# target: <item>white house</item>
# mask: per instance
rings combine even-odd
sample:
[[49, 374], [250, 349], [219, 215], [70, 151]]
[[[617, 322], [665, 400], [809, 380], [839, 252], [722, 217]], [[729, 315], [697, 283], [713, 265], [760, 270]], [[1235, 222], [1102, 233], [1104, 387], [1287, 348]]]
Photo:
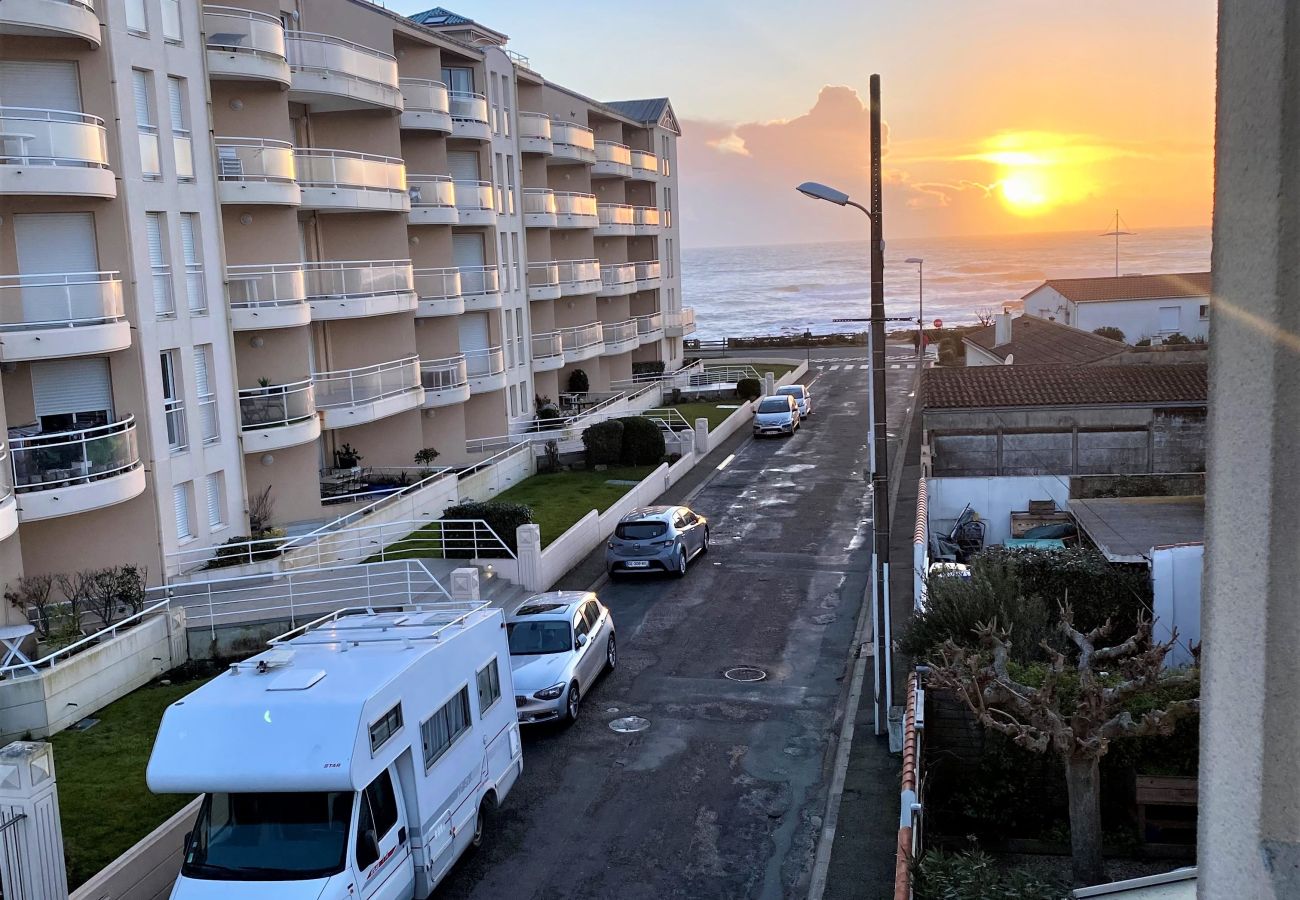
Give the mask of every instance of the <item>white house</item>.
[[1177, 333], [1192, 339], [1208, 339], [1211, 272], [1199, 272], [1048, 280], [1021, 298], [1025, 314], [1053, 320], [1090, 332], [1101, 327], [1114, 327], [1123, 332], [1126, 343], [1134, 344], [1145, 338], [1156, 339]]

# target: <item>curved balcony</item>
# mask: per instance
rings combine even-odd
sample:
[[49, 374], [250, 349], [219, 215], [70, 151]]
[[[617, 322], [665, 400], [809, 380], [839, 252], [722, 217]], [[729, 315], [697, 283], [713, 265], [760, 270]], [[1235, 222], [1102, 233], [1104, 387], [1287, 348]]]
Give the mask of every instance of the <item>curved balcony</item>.
[[631, 170], [630, 177], [634, 179], [653, 181], [657, 180], [659, 169], [658, 157], [654, 153], [640, 150], [631, 150]]
[[497, 267], [488, 265], [481, 266], [459, 266], [461, 291], [466, 311], [478, 311], [498, 309], [503, 305], [500, 290], [500, 276]]
[[523, 192], [523, 216], [525, 227], [557, 227], [557, 204], [554, 190], [546, 188], [526, 188]]
[[310, 378], [293, 383], [242, 388], [238, 391], [243, 449], [245, 453], [263, 452], [311, 443], [320, 438], [321, 426], [314, 399], [314, 386]]
[[0, 440], [0, 542], [12, 535], [17, 530], [18, 524], [17, 503], [12, 486], [9, 483], [11, 479], [11, 472], [8, 456], [8, 451], [4, 442]]
[[301, 203], [301, 193], [296, 180], [296, 166], [293, 146], [288, 142], [250, 137], [216, 137], [218, 196], [221, 203], [296, 206]]
[[562, 294], [560, 275], [560, 264], [557, 260], [550, 262], [532, 263], [528, 264], [527, 290], [529, 301], [537, 301], [558, 299]]
[[631, 176], [631, 149], [626, 145], [615, 141], [594, 141], [595, 162], [592, 169], [592, 176], [605, 176], [626, 178]]
[[392, 55], [329, 35], [296, 31], [286, 34], [286, 46], [291, 75], [289, 100], [309, 104], [317, 111], [331, 111], [372, 108], [401, 110], [403, 105], [396, 60]]
[[466, 306], [462, 295], [461, 272], [458, 268], [423, 268], [414, 270], [414, 286], [419, 299], [416, 315], [420, 317], [452, 316], [464, 313]]
[[124, 313], [121, 279], [117, 271], [0, 276], [0, 362], [15, 362], [109, 353], [128, 348], [132, 342], [130, 327]]
[[428, 175], [409, 175], [407, 179], [410, 208], [408, 223], [414, 225], [453, 225], [460, 222], [459, 214], [456, 204], [456, 190], [450, 176]]
[[403, 101], [403, 109], [400, 119], [401, 129], [433, 131], [448, 134], [453, 130], [448, 89], [442, 82], [425, 79], [415, 79], [401, 78], [399, 86]]
[[303, 263], [303, 269], [306, 281], [307, 299], [311, 309], [312, 319], [317, 321], [355, 318], [409, 312], [418, 308], [418, 298], [414, 286], [413, 268], [410, 260], [384, 261], [327, 261]]
[[426, 409], [463, 403], [469, 399], [471, 392], [468, 376], [466, 358], [461, 355], [441, 359], [421, 360], [420, 368], [424, 397], [423, 405]]
[[633, 221], [634, 227], [634, 234], [638, 236], [654, 236], [661, 233], [661, 218], [659, 209], [655, 207], [633, 207], [634, 213]]
[[596, 160], [594, 132], [589, 127], [569, 122], [552, 121], [551, 127], [553, 147], [552, 156], [548, 159], [548, 163], [567, 164], [575, 163], [594, 164]]
[[645, 261], [635, 263], [635, 278], [637, 290], [649, 290], [659, 288], [661, 281], [661, 267], [659, 261]]
[[294, 154], [301, 193], [301, 208], [326, 212], [384, 211], [407, 212], [410, 208], [404, 163], [401, 159], [342, 150], [320, 149], [297, 149]]
[[313, 377], [317, 410], [322, 411], [324, 428], [337, 429], [363, 424], [419, 408], [423, 401], [419, 357], [413, 355], [397, 360], [368, 366], [317, 373]]
[[203, 6], [203, 22], [209, 78], [216, 80], [241, 80], [271, 82], [288, 87], [292, 80], [287, 54], [284, 28], [278, 18], [261, 12], [224, 6]]
[[685, 307], [680, 310], [664, 313], [664, 323], [665, 335], [669, 337], [684, 337], [696, 332], [695, 312], [693, 308]]
[[226, 294], [232, 328], [237, 331], [293, 327], [309, 324], [312, 310], [307, 301], [306, 279], [302, 264], [296, 263], [228, 266], [226, 276]]
[[455, 201], [458, 213], [459, 224], [465, 226], [495, 226], [497, 216], [494, 189], [489, 181], [456, 181], [455, 186]]
[[553, 151], [553, 141], [550, 115], [543, 113], [520, 111], [518, 115], [519, 144], [521, 152], [551, 155]]
[[507, 378], [503, 351], [499, 346], [491, 348], [462, 350], [465, 362], [468, 382], [471, 394], [480, 394], [505, 389]]
[[634, 207], [624, 204], [598, 204], [598, 224], [595, 231], [596, 237], [631, 236], [635, 234], [634, 217]]
[[636, 323], [639, 345], [653, 344], [664, 337], [664, 318], [661, 312], [655, 314], [633, 317]]
[[557, 370], [563, 367], [565, 363], [565, 355], [562, 337], [559, 331], [536, 333], [532, 336], [531, 346], [532, 350], [532, 368], [534, 372], [541, 372]]
[[96, 48], [101, 45], [100, 23], [91, 0], [5, 0], [0, 6], [0, 35], [54, 37], [73, 37], [83, 39]]
[[108, 165], [106, 132], [102, 119], [76, 111], [0, 106], [0, 195], [23, 195], [110, 198], [116, 197], [116, 184], [114, 174]]
[[145, 474], [141, 464], [134, 416], [128, 416], [118, 421], [93, 428], [11, 437], [9, 450], [14, 489], [18, 499], [18, 518], [20, 522], [37, 521], [80, 513], [124, 502], [141, 494], [145, 488]]
[[600, 265], [598, 260], [591, 259], [587, 260], [568, 260], [558, 261], [561, 296], [570, 296], [594, 293], [600, 290], [601, 284]]
[[585, 325], [558, 329], [561, 338], [565, 364], [576, 363], [600, 356], [604, 351], [604, 344], [602, 326], [600, 322], [594, 322]]
[[449, 100], [452, 137], [484, 141], [491, 141], [491, 130], [489, 125], [487, 99], [483, 94], [459, 91], [449, 91]]
[[601, 287], [597, 295], [604, 297], [624, 296], [637, 292], [635, 264], [631, 263], [601, 265]]
[[569, 229], [595, 229], [598, 224], [597, 200], [593, 194], [569, 192], [555, 192], [557, 219], [555, 227]]
[[640, 345], [637, 322], [633, 319], [618, 323], [606, 324], [602, 326], [603, 335], [604, 355], [616, 355], [628, 352]]

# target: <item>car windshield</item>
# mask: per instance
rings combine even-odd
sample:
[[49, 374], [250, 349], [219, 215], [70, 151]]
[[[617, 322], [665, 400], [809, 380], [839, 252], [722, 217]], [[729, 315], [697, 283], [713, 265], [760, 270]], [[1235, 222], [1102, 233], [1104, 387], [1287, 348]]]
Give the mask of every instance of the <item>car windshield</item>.
[[509, 648], [512, 656], [553, 654], [572, 650], [572, 637], [570, 624], [566, 621], [558, 620], [536, 620], [523, 622], [512, 622], [507, 624]]
[[770, 397], [762, 401], [757, 409], [758, 413], [780, 413], [789, 411], [789, 401], [783, 396], [778, 397]]
[[778, 389], [777, 393], [779, 395], [787, 395], [795, 397], [797, 399], [803, 399], [804, 394], [804, 390], [803, 386], [789, 386]]
[[615, 534], [620, 539], [636, 541], [656, 538], [665, 534], [667, 530], [667, 523], [660, 521], [638, 521], [620, 523], [616, 528]]
[[300, 792], [296, 793], [212, 793], [205, 796], [182, 866], [182, 874], [189, 878], [217, 880], [286, 881], [324, 878], [344, 870], [353, 796], [352, 792]]

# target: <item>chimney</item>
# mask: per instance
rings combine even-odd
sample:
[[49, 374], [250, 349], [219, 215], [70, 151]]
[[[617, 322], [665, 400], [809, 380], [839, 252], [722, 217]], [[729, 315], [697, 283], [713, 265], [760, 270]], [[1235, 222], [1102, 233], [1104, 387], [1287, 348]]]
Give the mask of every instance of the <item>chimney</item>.
[[1008, 311], [1004, 311], [995, 317], [995, 341], [994, 346], [999, 347], [1010, 343], [1012, 339], [1012, 314]]

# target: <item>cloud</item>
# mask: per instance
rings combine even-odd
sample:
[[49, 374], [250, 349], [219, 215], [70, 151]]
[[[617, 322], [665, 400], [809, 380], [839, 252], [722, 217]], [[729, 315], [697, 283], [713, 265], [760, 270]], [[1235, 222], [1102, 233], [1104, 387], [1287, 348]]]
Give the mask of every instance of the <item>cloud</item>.
[[983, 184], [972, 181], [962, 181], [955, 184], [939, 182], [921, 182], [906, 185], [915, 195], [907, 198], [906, 203], [908, 207], [913, 209], [950, 207], [958, 197], [965, 195], [986, 199], [992, 196], [997, 184]]

